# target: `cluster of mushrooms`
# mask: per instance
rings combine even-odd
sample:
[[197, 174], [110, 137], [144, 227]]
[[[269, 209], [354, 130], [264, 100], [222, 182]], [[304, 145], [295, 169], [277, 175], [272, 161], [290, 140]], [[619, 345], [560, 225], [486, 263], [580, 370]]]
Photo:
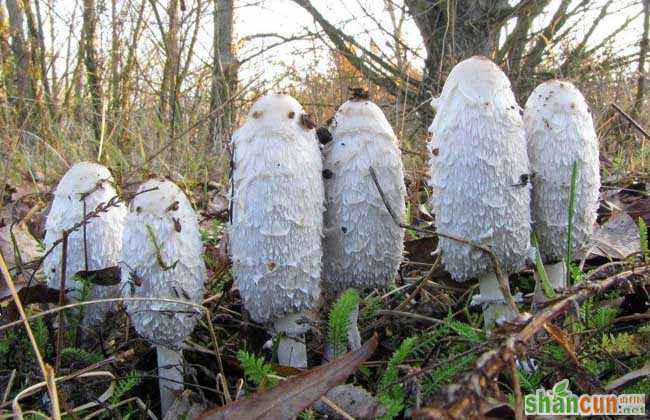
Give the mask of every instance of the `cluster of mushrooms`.
[[[331, 302], [345, 289], [389, 288], [393, 283], [402, 259], [404, 231], [388, 211], [389, 206], [400, 221], [404, 218], [406, 189], [398, 140], [381, 109], [359, 90], [340, 107], [327, 126], [317, 129], [301, 105], [288, 94], [267, 94], [254, 103], [244, 124], [231, 137], [234, 150], [230, 223], [228, 231], [235, 283], [251, 319], [267, 326], [276, 339], [279, 364], [307, 368], [306, 334], [323, 301]], [[578, 166], [571, 245], [576, 251], [586, 244], [595, 221], [599, 186], [598, 142], [589, 109], [581, 93], [570, 83], [551, 79], [534, 89], [522, 113], [504, 73], [488, 58], [477, 56], [458, 63], [450, 73], [440, 97], [431, 102], [437, 113], [429, 129], [431, 206], [440, 237], [438, 249], [447, 270], [456, 281], [479, 279], [480, 293], [474, 300], [482, 305], [486, 329], [517, 315], [506, 302], [489, 255], [474, 244], [489, 248], [504, 274], [517, 272], [539, 254], [549, 279], [556, 290], [567, 287], [566, 259], [572, 168]], [[73, 273], [120, 264], [123, 268], [120, 286], [90, 288], [85, 299], [122, 296], [136, 331], [157, 346], [161, 396], [164, 413], [182, 385], [182, 356], [179, 345], [190, 334], [200, 314], [206, 271], [196, 214], [184, 193], [172, 181], [153, 179], [143, 183], [128, 209], [118, 204], [92, 218], [83, 231], [75, 231], [68, 239], [68, 261], [65, 273], [69, 299], [79, 299], [81, 287]], [[100, 165], [84, 162], [73, 166], [60, 181], [47, 222], [46, 246], [50, 246], [69, 228], [100, 203], [109, 201], [116, 194], [109, 171]], [[61, 251], [48, 254], [44, 266], [52, 288], [60, 284]], [[98, 325], [112, 306], [104, 304], [86, 307], [84, 325]], [[349, 347], [354, 350], [362, 344], [357, 326], [358, 308], [350, 315]], [[530, 245], [533, 231], [539, 248]], [[371, 169], [384, 196], [375, 185]]]

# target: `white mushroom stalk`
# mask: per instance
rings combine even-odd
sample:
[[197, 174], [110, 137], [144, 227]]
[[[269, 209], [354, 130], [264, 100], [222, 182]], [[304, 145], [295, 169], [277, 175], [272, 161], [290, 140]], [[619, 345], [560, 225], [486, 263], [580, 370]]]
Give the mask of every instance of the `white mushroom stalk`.
[[[329, 127], [333, 138], [324, 148], [324, 170], [326, 198], [323, 285], [330, 300], [348, 288], [366, 289], [371, 288], [386, 288], [392, 286], [402, 258], [404, 230], [394, 222], [375, 186], [370, 173], [372, 167], [385, 194], [387, 202], [400, 219], [404, 219], [406, 190], [398, 141], [384, 114], [378, 106], [367, 99], [367, 95], [355, 95], [338, 109]], [[353, 351], [361, 347], [361, 338], [357, 327], [358, 305], [350, 317], [349, 344]]]
[[271, 94], [259, 99], [252, 107], [245, 123], [234, 134], [232, 140], [234, 148], [233, 195], [231, 199], [232, 219], [229, 231], [230, 244], [235, 280], [245, 307], [254, 321], [270, 325], [272, 334], [279, 335], [278, 358], [281, 365], [303, 368], [307, 366], [307, 356], [304, 335], [310, 328], [301, 320], [316, 308], [320, 295], [322, 215], [324, 199], [321, 156], [315, 135], [314, 126], [300, 104], [291, 95]]
[[[68, 235], [65, 288], [69, 290], [67, 295], [72, 301], [83, 298], [87, 300], [119, 297], [119, 286], [103, 286], [93, 285], [84, 293], [84, 284], [74, 278], [75, 273], [84, 270], [96, 270], [117, 265], [122, 247], [122, 233], [127, 211], [125, 205], [119, 204], [87, 221], [85, 228], [86, 239], [84, 242], [84, 227], [80, 228]], [[62, 178], [53, 193], [54, 199], [46, 221], [45, 249], [49, 250], [54, 242], [61, 239], [63, 232], [84, 219], [84, 202], [86, 215], [93, 212], [99, 204], [105, 204], [116, 196], [116, 191], [112, 184], [113, 178], [108, 169], [101, 165], [89, 162], [81, 162], [72, 166]], [[44, 260], [43, 267], [49, 286], [56, 289], [60, 287], [61, 273], [62, 246], [58, 245]], [[110, 303], [85, 306], [83, 314], [83, 326], [88, 327], [99, 325], [114, 305]]]
[[598, 141], [589, 107], [580, 91], [572, 83], [556, 80], [550, 80], [538, 86], [532, 93], [527, 101], [524, 117], [529, 155], [533, 173], [532, 211], [533, 227], [539, 242], [539, 249], [551, 285], [558, 291], [566, 288], [568, 279], [565, 261], [567, 255], [569, 202], [571, 193], [571, 179], [573, 163], [577, 163], [577, 173], [575, 193], [575, 207], [572, 220], [572, 250], [574, 254], [586, 245], [592, 232], [597, 215], [600, 182]]
[[[200, 305], [204, 294], [204, 283], [207, 276], [203, 256], [203, 249], [196, 214], [184, 193], [172, 181], [152, 179], [141, 185], [136, 196], [130, 205], [124, 232], [122, 259], [122, 296], [129, 297], [173, 299]], [[126, 301], [127, 311], [137, 332], [157, 346], [158, 370], [162, 413], [165, 414], [183, 388], [183, 375], [182, 354], [179, 347], [185, 338], [190, 335], [202, 312], [196, 306], [151, 300], [153, 301]]]
[[[527, 182], [530, 172], [522, 118], [508, 79], [498, 66], [485, 57], [476, 56], [461, 62], [453, 68], [444, 86], [441, 96], [434, 101], [437, 112], [429, 131], [432, 137], [429, 143], [432, 197], [431, 204], [436, 216], [436, 225], [439, 232], [491, 247], [505, 275], [520, 270], [524, 266], [530, 250], [530, 188]], [[515, 310], [506, 304], [488, 255], [479, 249], [450, 239], [440, 238], [439, 245], [445, 266], [455, 280], [464, 281], [475, 277], [479, 278], [480, 296], [475, 300], [483, 305], [485, 326], [489, 331], [496, 322], [510, 319], [516, 315]]]

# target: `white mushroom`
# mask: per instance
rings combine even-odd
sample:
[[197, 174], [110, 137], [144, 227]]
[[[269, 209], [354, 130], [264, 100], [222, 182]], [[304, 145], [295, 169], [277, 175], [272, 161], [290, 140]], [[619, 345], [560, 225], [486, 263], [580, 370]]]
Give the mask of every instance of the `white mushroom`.
[[[332, 140], [324, 148], [324, 167], [326, 198], [323, 285], [330, 299], [350, 287], [364, 289], [375, 287], [384, 288], [393, 285], [402, 257], [404, 230], [395, 223], [382, 200], [370, 174], [369, 167], [373, 168], [389, 205], [400, 219], [404, 218], [406, 189], [404, 183], [402, 162], [397, 138], [381, 109], [363, 95], [353, 97], [338, 108], [330, 126]], [[354, 351], [360, 347], [361, 341], [357, 326], [358, 305], [351, 315], [349, 337], [350, 346]]]
[[[68, 236], [65, 286], [69, 291], [67, 297], [73, 300], [78, 300], [83, 297], [87, 300], [119, 297], [119, 286], [93, 286], [83, 295], [83, 284], [75, 279], [74, 274], [83, 270], [96, 270], [117, 265], [122, 247], [122, 232], [127, 211], [124, 205], [118, 204], [88, 221], [86, 225], [86, 240], [84, 244], [84, 230], [82, 226]], [[56, 241], [61, 239], [63, 231], [84, 220], [84, 200], [86, 214], [93, 212], [99, 204], [105, 204], [117, 195], [113, 184], [113, 179], [108, 169], [101, 165], [89, 162], [82, 162], [74, 165], [65, 173], [53, 193], [54, 199], [46, 221], [45, 249], [49, 250]], [[49, 286], [56, 289], [60, 288], [62, 248], [60, 243], [44, 260], [43, 267]], [[100, 324], [114, 306], [111, 302], [85, 306], [83, 310], [83, 326], [90, 327]]]
[[[496, 65], [485, 57], [476, 56], [461, 62], [453, 68], [444, 86], [441, 97], [435, 100], [437, 112], [429, 131], [433, 138], [429, 141], [432, 196], [431, 203], [436, 216], [437, 230], [442, 233], [489, 246], [497, 258], [504, 273], [515, 272], [523, 267], [530, 251], [530, 187], [526, 181], [530, 173], [522, 118], [508, 79]], [[480, 285], [479, 302], [483, 303], [485, 325], [489, 330], [497, 320], [509, 319], [516, 314], [506, 305], [488, 255], [479, 249], [450, 239], [440, 238], [439, 245], [445, 266], [455, 280], [460, 281], [478, 277]]]
[[[184, 193], [172, 181], [152, 179], [142, 184], [130, 206], [124, 233], [124, 245], [122, 255], [122, 295], [126, 298], [156, 298], [180, 300], [200, 305], [204, 294], [204, 283], [207, 276], [203, 256], [203, 248], [196, 214]], [[183, 389], [182, 355], [179, 346], [192, 331], [201, 313], [197, 306], [153, 300], [149, 301], [126, 301], [127, 311], [137, 332], [157, 346], [157, 351], [161, 408], [163, 415], [174, 401], [178, 392]]]
[[575, 208], [572, 220], [572, 253], [586, 246], [596, 219], [600, 182], [598, 141], [589, 107], [579, 90], [568, 81], [550, 80], [538, 86], [532, 93], [527, 101], [524, 117], [530, 161], [533, 173], [532, 213], [533, 225], [539, 244], [540, 253], [545, 264], [545, 270], [553, 287], [559, 291], [567, 286], [567, 275], [565, 261], [567, 254], [569, 202], [570, 198], [572, 167], [577, 161], [577, 173], [575, 195]]
[[252, 107], [245, 123], [233, 134], [234, 156], [232, 210], [229, 236], [235, 281], [247, 310], [254, 321], [273, 325], [272, 333], [281, 334], [278, 350], [279, 364], [296, 367], [307, 367], [307, 361], [304, 334], [309, 328], [299, 320], [316, 307], [320, 294], [322, 216], [324, 199], [321, 156], [312, 123], [300, 104], [291, 95], [271, 94], [259, 99]]

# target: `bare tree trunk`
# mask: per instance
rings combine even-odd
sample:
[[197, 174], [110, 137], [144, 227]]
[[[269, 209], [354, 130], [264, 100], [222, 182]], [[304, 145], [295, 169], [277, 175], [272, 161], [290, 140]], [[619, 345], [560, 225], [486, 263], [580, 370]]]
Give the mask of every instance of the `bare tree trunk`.
[[24, 14], [21, 6], [17, 0], [6, 0], [6, 5], [9, 17], [9, 21], [11, 38], [11, 47], [14, 59], [14, 73], [17, 97], [13, 101], [17, 109], [21, 124], [26, 124], [29, 114], [29, 110], [33, 107], [34, 93], [31, 77], [31, 68], [24, 30]]
[[650, 0], [643, 0], [644, 12], [644, 25], [643, 34], [640, 43], [640, 51], [638, 67], [639, 78], [638, 80], [637, 91], [633, 114], [637, 119], [643, 110], [645, 92], [646, 76], [646, 72], [645, 67], [648, 54], [650, 31]]
[[161, 85], [160, 109], [161, 119], [169, 118], [169, 123], [173, 124], [172, 117], [174, 113], [175, 102], [174, 93], [176, 90], [176, 80], [179, 58], [179, 52], [178, 37], [180, 29], [179, 24], [178, 0], [169, 0], [167, 11], [169, 22], [167, 32], [163, 33], [165, 52], [166, 57], [163, 72], [163, 79]]
[[212, 144], [213, 150], [221, 153], [223, 144], [227, 141], [232, 131], [234, 112], [232, 101], [232, 95], [237, 85], [237, 72], [238, 64], [234, 54], [233, 45], [234, 0], [214, 0], [214, 26], [212, 82], [210, 112], [214, 112], [221, 107], [222, 108], [213, 118], [209, 133], [209, 140]]
[[102, 100], [103, 96], [102, 92], [101, 71], [97, 48], [96, 29], [97, 31], [97, 12], [95, 0], [83, 0], [83, 24], [81, 41], [84, 60], [91, 97], [93, 112], [93, 128], [98, 148], [101, 140], [102, 132]]

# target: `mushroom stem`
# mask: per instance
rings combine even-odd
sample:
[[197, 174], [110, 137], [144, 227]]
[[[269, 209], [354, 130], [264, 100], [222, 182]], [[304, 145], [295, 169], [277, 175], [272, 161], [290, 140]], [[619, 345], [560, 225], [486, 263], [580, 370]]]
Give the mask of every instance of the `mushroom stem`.
[[484, 324], [486, 331], [492, 330], [497, 322], [501, 322], [514, 319], [517, 315], [507, 303], [499, 287], [498, 279], [494, 273], [488, 273], [479, 277], [480, 300], [482, 304], [484, 315]]
[[161, 402], [161, 413], [163, 418], [173, 404], [177, 396], [184, 389], [183, 382], [182, 353], [180, 350], [175, 350], [162, 346], [158, 346], [157, 349], [158, 374], [159, 378], [159, 387]]
[[557, 291], [566, 289], [567, 285], [567, 269], [564, 260], [556, 263], [552, 264], [545, 265], [545, 271], [553, 289]]
[[302, 318], [302, 314], [290, 314], [279, 320], [274, 322], [273, 329], [275, 334], [282, 334], [279, 340], [277, 351], [279, 365], [300, 368], [307, 368], [307, 353], [304, 335], [309, 329], [308, 325], [298, 322]]
[[357, 351], [361, 346], [362, 342], [358, 326], [359, 305], [357, 304], [354, 308], [350, 313], [348, 318], [349, 320], [348, 336], [348, 340], [349, 346], [351, 351]]

